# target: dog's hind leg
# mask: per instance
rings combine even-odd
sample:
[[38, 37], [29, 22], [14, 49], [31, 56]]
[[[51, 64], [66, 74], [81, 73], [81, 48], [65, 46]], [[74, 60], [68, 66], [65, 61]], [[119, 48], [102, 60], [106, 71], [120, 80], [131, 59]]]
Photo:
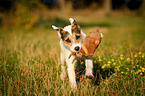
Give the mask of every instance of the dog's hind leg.
[[61, 72], [60, 77], [63, 82], [65, 80], [67, 76], [66, 71], [66, 64], [64, 56], [65, 55], [61, 52], [60, 56], [61, 54], [60, 58], [61, 64]]
[[92, 57], [88, 57], [87, 59], [86, 57], [85, 63], [86, 67], [86, 71], [85, 76], [90, 79], [93, 79], [94, 77], [92, 73], [93, 71], [93, 64]]

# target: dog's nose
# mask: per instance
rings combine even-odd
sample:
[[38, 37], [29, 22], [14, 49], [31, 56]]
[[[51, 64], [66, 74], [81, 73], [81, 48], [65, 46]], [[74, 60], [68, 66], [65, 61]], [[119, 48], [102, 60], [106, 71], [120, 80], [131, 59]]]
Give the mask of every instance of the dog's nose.
[[76, 51], [79, 51], [80, 47], [78, 46], [74, 48]]

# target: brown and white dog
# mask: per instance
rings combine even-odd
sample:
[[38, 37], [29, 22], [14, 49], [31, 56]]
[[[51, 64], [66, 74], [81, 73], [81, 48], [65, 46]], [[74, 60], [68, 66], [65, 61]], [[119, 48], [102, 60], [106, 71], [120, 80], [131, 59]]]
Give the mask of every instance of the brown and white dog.
[[[80, 60], [76, 59], [76, 56], [74, 55], [73, 54], [70, 58], [70, 54], [73, 52], [78, 52], [80, 49], [85, 37], [86, 37], [86, 34], [82, 31], [80, 27], [74, 19], [70, 18], [71, 25], [69, 25], [63, 28], [55, 27], [57, 26], [52, 25], [53, 29], [56, 29], [60, 38], [61, 38], [60, 42], [61, 52], [60, 56], [61, 66], [61, 72], [60, 76], [61, 80], [65, 80], [66, 76], [67, 78], [66, 72], [66, 68], [67, 66], [68, 75], [71, 86], [72, 89], [76, 89], [77, 88], [75, 76], [75, 64], [78, 65], [80, 65], [77, 63], [80, 63]], [[93, 68], [93, 64], [92, 57], [86, 57], [85, 60], [86, 69], [85, 76], [90, 78], [94, 78], [93, 73], [92, 75]]]

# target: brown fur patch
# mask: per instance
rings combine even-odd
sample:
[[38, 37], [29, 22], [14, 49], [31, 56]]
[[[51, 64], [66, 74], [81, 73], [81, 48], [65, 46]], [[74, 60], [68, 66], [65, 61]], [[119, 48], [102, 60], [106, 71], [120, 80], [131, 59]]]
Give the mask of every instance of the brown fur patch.
[[79, 26], [75, 20], [74, 21], [72, 24], [72, 29], [71, 27], [72, 32], [72, 36], [76, 43], [77, 42], [81, 42], [82, 37], [81, 34], [81, 28], [80, 30]]
[[61, 37], [65, 44], [72, 45], [72, 38], [70, 34], [68, 33], [70, 32], [64, 31], [64, 30], [60, 28], [59, 30], [61, 35]]

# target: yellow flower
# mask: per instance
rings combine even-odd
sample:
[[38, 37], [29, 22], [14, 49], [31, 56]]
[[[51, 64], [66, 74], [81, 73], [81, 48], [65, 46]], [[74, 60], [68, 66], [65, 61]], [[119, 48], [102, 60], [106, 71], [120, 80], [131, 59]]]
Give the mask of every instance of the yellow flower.
[[116, 63], [113, 63], [113, 65], [116, 65]]
[[114, 59], [111, 59], [112, 62], [114, 62]]
[[137, 56], [138, 55], [134, 55], [135, 59]]
[[96, 63], [96, 61], [93, 62]]
[[128, 72], [125, 73], [128, 74]]
[[143, 53], [141, 52], [138, 53], [139, 55]]
[[123, 74], [125, 72], [122, 71], [121, 73]]
[[98, 61], [101, 62], [102, 60], [101, 61], [100, 57]]
[[138, 60], [136, 60], [136, 63], [138, 63]]
[[127, 61], [130, 61], [130, 58], [127, 58]]
[[144, 54], [142, 54], [142, 58], [144, 58]]
[[108, 64], [112, 63], [110, 62], [112, 61], [108, 61]]
[[143, 75], [142, 71], [140, 74], [141, 75]]
[[120, 71], [119, 67], [117, 67], [117, 71]]
[[134, 62], [132, 62], [132, 65], [134, 65]]
[[125, 58], [121, 57], [119, 58], [122, 60]]
[[102, 69], [106, 68], [104, 67], [106, 66], [102, 66]]
[[127, 71], [129, 71], [129, 68], [127, 68]]
[[131, 67], [134, 68], [135, 68], [135, 66]]
[[82, 65], [84, 63], [83, 60], [80, 64]]
[[102, 67], [103, 70], [106, 66], [106, 65], [105, 63]]
[[141, 70], [138, 70], [138, 72], [141, 72]]
[[145, 68], [141, 68], [142, 70], [143, 73], [145, 70]]
[[134, 73], [136, 74], [140, 73], [138, 72], [138, 71]]

